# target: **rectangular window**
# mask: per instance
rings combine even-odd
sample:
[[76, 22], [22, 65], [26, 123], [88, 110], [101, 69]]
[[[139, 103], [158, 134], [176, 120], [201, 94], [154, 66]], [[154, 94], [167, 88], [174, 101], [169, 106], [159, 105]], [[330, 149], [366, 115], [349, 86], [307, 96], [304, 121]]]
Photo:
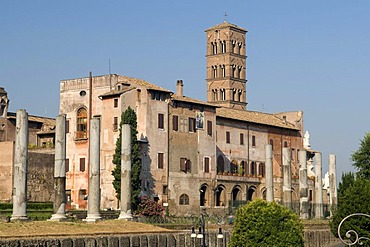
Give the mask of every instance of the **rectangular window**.
[[158, 115], [158, 128], [160, 129], [164, 129], [164, 114], [160, 113]]
[[244, 134], [242, 133], [240, 133], [240, 145], [244, 145]]
[[173, 116], [173, 129], [174, 131], [178, 131], [178, 116], [174, 115]]
[[167, 185], [163, 185], [163, 194], [166, 195], [168, 194], [168, 186]]
[[69, 133], [69, 123], [70, 125], [69, 120], [66, 120], [65, 125], [65, 132], [68, 133]]
[[230, 132], [226, 131], [226, 143], [230, 143]]
[[204, 171], [205, 173], [209, 173], [210, 167], [210, 161], [209, 157], [205, 157], [204, 160]]
[[291, 160], [294, 160], [295, 158], [295, 149], [292, 148], [291, 151]]
[[195, 132], [196, 123], [196, 119], [194, 118], [189, 118], [189, 122], [188, 120], [189, 124], [189, 132]]
[[256, 138], [253, 134], [252, 136], [252, 147], [255, 147], [256, 145]]
[[180, 170], [184, 172], [191, 172], [191, 161], [189, 159], [185, 158], [180, 158]]
[[117, 131], [118, 129], [118, 117], [114, 117], [113, 126], [113, 131]]
[[212, 136], [212, 121], [207, 121], [207, 134], [210, 136]]
[[158, 160], [158, 169], [163, 169], [164, 163], [164, 154], [162, 153], [158, 153], [158, 158], [157, 156]]
[[114, 101], [114, 108], [117, 108], [118, 106], [118, 98], [115, 98]]
[[299, 151], [301, 150], [297, 149], [297, 160], [299, 163]]
[[85, 171], [85, 158], [80, 158], [80, 171], [83, 172]]
[[69, 159], [66, 159], [65, 162], [65, 168], [66, 172], [69, 172], [70, 168], [69, 167]]

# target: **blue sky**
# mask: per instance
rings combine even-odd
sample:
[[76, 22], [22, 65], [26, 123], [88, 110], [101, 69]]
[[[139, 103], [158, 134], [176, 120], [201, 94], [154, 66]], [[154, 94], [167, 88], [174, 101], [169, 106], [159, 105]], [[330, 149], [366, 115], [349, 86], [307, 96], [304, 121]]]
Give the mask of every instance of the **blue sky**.
[[272, 113], [284, 111], [303, 110], [305, 129], [310, 132], [312, 148], [323, 152], [324, 173], [327, 169], [329, 152], [337, 155], [338, 174], [352, 170], [350, 156], [358, 147], [360, 140], [369, 129], [370, 115], [366, 110], [369, 105], [370, 77], [370, 0], [347, 1], [331, 0], [289, 1], [285, 0], [181, 1], [82, 1], [39, 1], [7, 1], [0, 2], [0, 86], [5, 88], [10, 99], [10, 110], [26, 109], [29, 114], [56, 117], [59, 107], [59, 80], [86, 76], [92, 71], [94, 75], [109, 74], [109, 59], [111, 64], [111, 72], [144, 79], [174, 91], [177, 78], [184, 80], [184, 94], [191, 97], [205, 100], [205, 29], [223, 22], [225, 10], [227, 14], [227, 21], [240, 26], [248, 30], [247, 39], [247, 91], [248, 109]]

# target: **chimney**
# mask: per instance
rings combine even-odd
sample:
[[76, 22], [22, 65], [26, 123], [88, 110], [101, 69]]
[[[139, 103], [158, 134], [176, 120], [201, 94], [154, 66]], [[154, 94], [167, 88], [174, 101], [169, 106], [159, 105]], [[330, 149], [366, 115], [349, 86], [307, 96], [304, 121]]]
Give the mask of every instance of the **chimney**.
[[183, 96], [183, 81], [181, 80], [177, 80], [176, 89], [176, 95], [179, 96]]

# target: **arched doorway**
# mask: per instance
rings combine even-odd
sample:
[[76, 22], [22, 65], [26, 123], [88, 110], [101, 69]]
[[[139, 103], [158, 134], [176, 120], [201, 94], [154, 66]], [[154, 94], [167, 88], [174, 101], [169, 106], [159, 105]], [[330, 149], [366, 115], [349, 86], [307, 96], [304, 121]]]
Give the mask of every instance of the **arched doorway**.
[[255, 199], [256, 199], [256, 187], [252, 186], [248, 188], [247, 197], [247, 201], [251, 201]]
[[226, 198], [225, 187], [222, 185], [218, 185], [220, 186], [217, 186], [215, 193], [215, 197], [216, 203], [215, 201], [215, 206], [226, 206]]
[[243, 203], [242, 202], [242, 192], [240, 187], [239, 186], [235, 186], [232, 190], [231, 196], [232, 204], [233, 207], [239, 207], [239, 204]]
[[200, 188], [200, 206], [209, 206], [208, 201], [208, 186], [207, 184], [203, 184]]

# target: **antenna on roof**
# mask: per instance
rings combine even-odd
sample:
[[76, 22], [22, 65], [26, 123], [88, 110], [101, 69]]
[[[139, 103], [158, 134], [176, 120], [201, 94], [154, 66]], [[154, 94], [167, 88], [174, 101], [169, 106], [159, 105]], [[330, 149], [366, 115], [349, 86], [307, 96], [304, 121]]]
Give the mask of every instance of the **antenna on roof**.
[[227, 12], [225, 12], [224, 17], [224, 22], [227, 22], [226, 19], [228, 15], [227, 16]]

